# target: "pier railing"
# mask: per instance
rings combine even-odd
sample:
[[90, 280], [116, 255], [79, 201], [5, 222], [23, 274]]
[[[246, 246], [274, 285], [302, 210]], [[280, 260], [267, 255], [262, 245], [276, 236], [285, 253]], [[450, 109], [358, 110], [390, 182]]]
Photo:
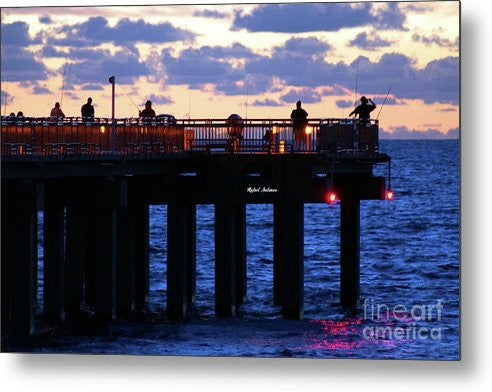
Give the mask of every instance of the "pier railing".
[[106, 154], [163, 154], [183, 151], [245, 153], [317, 153], [323, 151], [335, 152], [378, 151], [378, 120], [334, 119], [311, 119], [300, 137], [293, 134], [291, 119], [248, 119], [232, 122], [227, 119], [184, 119], [176, 120], [172, 117], [115, 119], [70, 117], [62, 118], [33, 118], [1, 117], [1, 156], [91, 155]]

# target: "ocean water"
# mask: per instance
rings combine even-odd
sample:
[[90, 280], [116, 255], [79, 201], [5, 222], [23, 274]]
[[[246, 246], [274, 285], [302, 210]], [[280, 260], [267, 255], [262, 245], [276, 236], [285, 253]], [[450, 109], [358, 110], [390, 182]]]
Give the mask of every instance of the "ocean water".
[[[273, 209], [271, 205], [247, 205], [247, 256], [248, 300], [239, 309], [237, 317], [216, 319], [214, 315], [214, 209], [212, 205], [197, 205], [197, 300], [185, 322], [171, 322], [166, 317], [166, 206], [152, 206], [150, 226], [151, 288], [149, 308], [125, 319], [107, 323], [95, 323], [90, 318], [77, 324], [63, 325], [53, 328], [39, 321], [40, 327], [32, 338], [20, 341], [4, 340], [5, 351], [166, 355], [349, 358], [441, 359], [448, 360], [459, 359], [459, 142], [455, 140], [442, 141], [381, 141], [381, 150], [392, 156], [392, 188], [395, 195], [393, 201], [361, 201], [361, 303], [356, 310], [346, 310], [339, 306], [339, 204], [323, 205], [305, 204], [305, 266], [304, 319], [299, 321], [283, 320], [280, 307], [273, 305], [272, 283], [273, 263]], [[42, 268], [43, 252], [41, 246], [39, 250], [40, 304], [42, 297]], [[386, 175], [386, 165], [375, 167], [375, 174]]]

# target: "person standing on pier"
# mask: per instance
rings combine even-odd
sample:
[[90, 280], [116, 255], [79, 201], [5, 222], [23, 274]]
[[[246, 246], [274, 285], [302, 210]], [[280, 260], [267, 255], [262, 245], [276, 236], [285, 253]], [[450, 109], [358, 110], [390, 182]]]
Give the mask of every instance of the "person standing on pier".
[[152, 108], [152, 102], [149, 100], [147, 100], [145, 104], [145, 109], [141, 111], [139, 111], [139, 117], [155, 117], [156, 115], [155, 111]]
[[50, 117], [65, 117], [64, 113], [63, 112], [60, 107], [60, 103], [58, 102], [56, 102], [54, 108], [52, 108], [50, 115]]
[[364, 96], [362, 96], [360, 100], [361, 104], [356, 107], [349, 115], [349, 117], [353, 115], [358, 115], [359, 119], [362, 120], [366, 121], [370, 119], [370, 114], [376, 107], [375, 103], [370, 99], [368, 99]]
[[90, 97], [87, 99], [87, 103], [82, 106], [81, 109], [81, 116], [83, 117], [90, 118], [94, 117], [94, 108], [92, 104], [92, 98]]
[[307, 118], [308, 114], [301, 106], [301, 101], [297, 101], [296, 105], [296, 109], [293, 110], [291, 114], [293, 133], [296, 146], [296, 150], [299, 151], [302, 149], [302, 141], [304, 140], [305, 145], [307, 146], [306, 133], [306, 127], [308, 123]]

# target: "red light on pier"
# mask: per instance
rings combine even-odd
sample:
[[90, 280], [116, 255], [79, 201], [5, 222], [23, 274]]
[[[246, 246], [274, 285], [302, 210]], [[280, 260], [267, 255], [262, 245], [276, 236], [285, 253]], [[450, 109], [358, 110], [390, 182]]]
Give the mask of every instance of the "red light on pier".
[[332, 203], [336, 201], [337, 200], [337, 196], [334, 192], [330, 192], [327, 197], [327, 199], [328, 203]]
[[388, 200], [392, 200], [394, 195], [392, 190], [387, 190], [386, 193], [386, 199]]

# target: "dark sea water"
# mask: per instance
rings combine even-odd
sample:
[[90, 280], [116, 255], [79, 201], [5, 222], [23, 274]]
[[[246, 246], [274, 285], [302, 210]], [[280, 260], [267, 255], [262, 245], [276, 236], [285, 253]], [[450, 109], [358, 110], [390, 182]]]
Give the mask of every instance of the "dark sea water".
[[[151, 290], [149, 310], [124, 320], [94, 326], [64, 326], [53, 329], [45, 326], [28, 342], [7, 343], [6, 350], [13, 351], [171, 355], [344, 358], [459, 359], [459, 142], [455, 140], [443, 141], [381, 141], [381, 150], [392, 156], [392, 187], [395, 193], [394, 201], [361, 201], [361, 304], [355, 313], [339, 307], [339, 205], [305, 205], [305, 305], [304, 320], [291, 322], [282, 318], [281, 309], [273, 304], [272, 288], [273, 256], [273, 210], [271, 205], [247, 205], [247, 252], [248, 299], [235, 318], [215, 319], [214, 314], [214, 209], [212, 205], [197, 206], [197, 300], [186, 321], [177, 323], [167, 320], [165, 313], [166, 293], [166, 206], [152, 206], [150, 227], [151, 255]], [[386, 166], [375, 167], [375, 174], [386, 175]], [[40, 247], [40, 278], [42, 278], [42, 251]]]

